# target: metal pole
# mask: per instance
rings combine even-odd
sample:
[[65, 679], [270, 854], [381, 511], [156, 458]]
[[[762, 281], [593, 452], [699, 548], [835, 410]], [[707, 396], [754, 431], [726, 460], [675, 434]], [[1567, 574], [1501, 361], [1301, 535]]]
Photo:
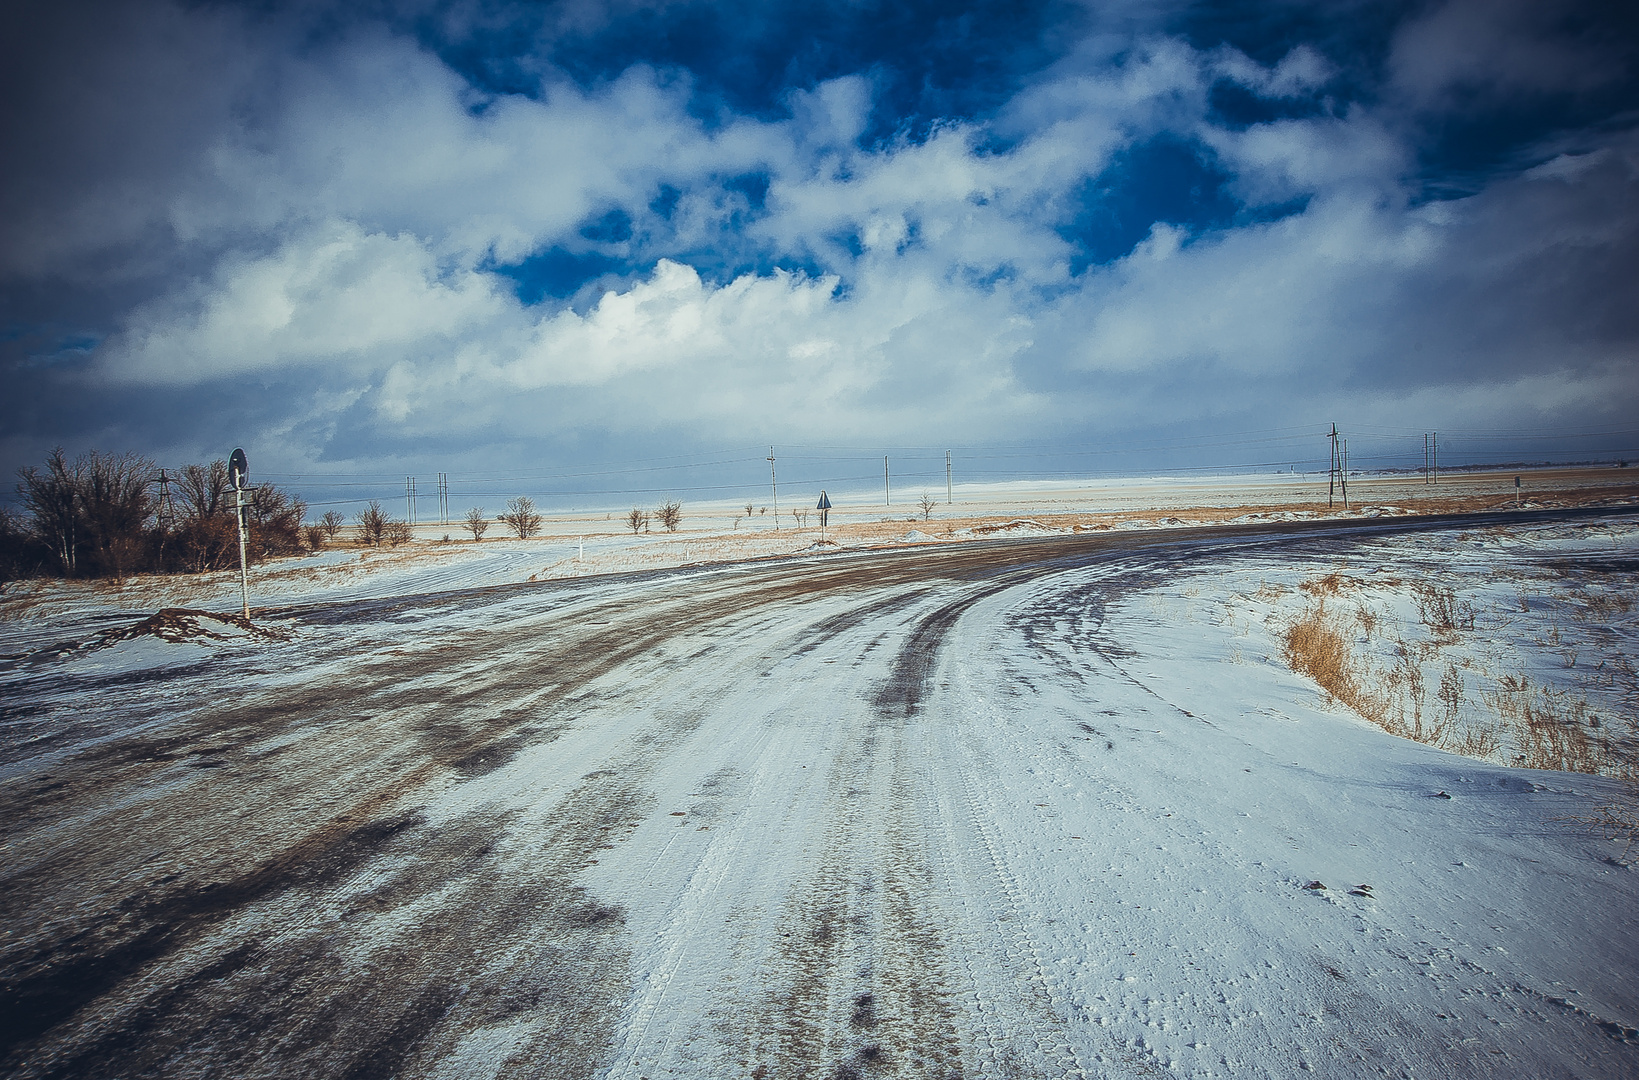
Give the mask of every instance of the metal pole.
[[951, 504], [952, 500], [951, 467], [951, 451], [947, 449], [945, 456], [945, 460], [947, 477], [947, 505]]
[[770, 463], [771, 469], [771, 488], [776, 531], [779, 529], [779, 516], [777, 497], [777, 483], [775, 469], [775, 461], [774, 448], [771, 444], [769, 455], [767, 459]]
[[237, 472], [235, 476], [236, 506], [236, 519], [238, 526], [239, 551], [241, 568], [242, 602], [242, 612], [245, 619], [249, 620], [247, 555], [243, 490]]
[[885, 454], [884, 459], [884, 478], [885, 500], [885, 506], [891, 505], [889, 481], [889, 458]]

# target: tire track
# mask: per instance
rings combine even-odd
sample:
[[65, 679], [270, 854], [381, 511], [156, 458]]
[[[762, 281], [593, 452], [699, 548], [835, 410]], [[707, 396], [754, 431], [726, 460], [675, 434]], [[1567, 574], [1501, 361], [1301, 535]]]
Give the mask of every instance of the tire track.
[[[267, 651], [263, 686], [225, 704], [197, 703], [210, 675], [172, 671], [128, 683], [125, 701], [93, 703], [94, 679], [20, 679], [10, 708], [61, 730], [11, 766], [19, 780], [0, 794], [9, 939], [0, 949], [1, 1070], [18, 1075], [422, 1075], [491, 1037], [494, 1071], [572, 1076], [603, 1068], [612, 1053], [629, 960], [622, 908], [585, 890], [582, 871], [650, 810], [654, 772], [699, 723], [699, 709], [662, 710], [644, 692], [685, 654], [707, 667], [720, 663], [713, 634], [729, 644], [823, 596], [860, 598], [859, 609], [822, 619], [798, 652], [874, 620], [919, 611], [884, 680], [845, 720], [861, 739], [831, 762], [825, 808], [832, 834], [787, 908], [798, 929], [768, 975], [778, 991], [755, 1049], [784, 1074], [809, 1073], [815, 1060], [865, 1076], [965, 1070], [971, 975], [953, 955], [973, 927], [950, 903], [984, 915], [982, 928], [1023, 975], [1023, 1014], [994, 1011], [991, 1032], [1040, 1023], [1049, 1043], [1014, 1053], [1058, 1069], [1062, 1006], [1023, 923], [1028, 901], [985, 817], [982, 760], [966, 756], [947, 820], [981, 841], [984, 888], [961, 894], [955, 834], [926, 828], [942, 782], [923, 756], [937, 736], [941, 647], [972, 605], [1016, 584], [1125, 557], [1156, 540], [1137, 535], [988, 544], [955, 550], [405, 598], [275, 612], [303, 629], [297, 644]], [[434, 820], [427, 811], [441, 796], [486, 779], [551, 743], [586, 771], [550, 771], [533, 809], [505, 806]], [[1269, 549], [1449, 523], [1414, 524], [1199, 530], [1165, 539], [1152, 558], [1154, 573], [1244, 536]], [[341, 673], [342, 681], [308, 685], [277, 668]], [[709, 679], [688, 684], [709, 709]], [[768, 672], [792, 654], [774, 643]], [[929, 589], [947, 590], [928, 612]]]

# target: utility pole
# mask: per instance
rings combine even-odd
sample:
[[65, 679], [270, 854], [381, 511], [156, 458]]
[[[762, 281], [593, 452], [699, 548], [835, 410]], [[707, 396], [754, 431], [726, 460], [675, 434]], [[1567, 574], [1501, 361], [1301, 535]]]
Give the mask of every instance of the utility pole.
[[1333, 423], [1329, 435], [1330, 451], [1328, 508], [1333, 508], [1338, 474], [1339, 457], [1338, 450], [1338, 435], [1335, 423]]
[[165, 541], [176, 526], [174, 505], [170, 491], [168, 473], [162, 467], [158, 480], [160, 487], [160, 494], [156, 511], [156, 518], [159, 529], [159, 546], [160, 560], [163, 565]]
[[1438, 468], [1438, 455], [1437, 432], [1431, 433], [1431, 483], [1437, 484]]
[[173, 498], [170, 490], [167, 470], [162, 467], [158, 480], [160, 487], [160, 494], [156, 514], [157, 520], [162, 532], [167, 533], [175, 529], [175, 512]]
[[777, 482], [776, 477], [774, 448], [771, 444], [768, 459], [770, 464], [771, 484], [771, 489], [776, 530], [779, 530], [779, 517], [777, 497]]
[[887, 455], [884, 456], [884, 476], [885, 506], [891, 505], [889, 479], [889, 459]]
[[415, 503], [415, 477], [406, 476], [406, 488], [407, 520], [412, 526], [416, 524]]
[[1423, 436], [1424, 446], [1424, 454], [1423, 477], [1426, 486], [1429, 482], [1429, 434], [1425, 432]]
[[947, 505], [950, 505], [952, 501], [951, 494], [952, 489], [951, 478], [951, 452], [948, 448], [945, 455], [946, 472], [947, 476]]
[[1342, 494], [1345, 508], [1349, 509], [1349, 504], [1347, 490], [1348, 452], [1347, 441], [1345, 438], [1342, 443], [1342, 457], [1340, 477]]
[[447, 474], [440, 472], [437, 478], [440, 513], [440, 525], [449, 525], [448, 504], [448, 489]]

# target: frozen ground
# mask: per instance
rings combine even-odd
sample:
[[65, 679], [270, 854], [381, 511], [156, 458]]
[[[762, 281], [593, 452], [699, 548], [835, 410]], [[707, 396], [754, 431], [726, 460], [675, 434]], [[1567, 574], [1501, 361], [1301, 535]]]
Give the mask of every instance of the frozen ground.
[[[5, 951], [0, 957], [1, 1069], [13, 1076], [1296, 1076], [1630, 1076], [1639, 1071], [1639, 881], [1614, 833], [1580, 823], [1624, 797], [1615, 777], [1518, 768], [1508, 693], [1533, 693], [1630, 751], [1639, 515], [1606, 512], [1441, 525], [1361, 520], [1070, 533], [1044, 513], [1038, 539], [961, 544], [911, 538], [905, 551], [872, 551], [870, 542], [762, 562], [582, 577], [541, 572], [581, 555], [575, 541], [516, 542], [411, 558], [339, 556], [309, 577], [265, 578], [252, 622], [176, 611], [129, 633], [166, 584], [24, 597], [3, 629]], [[1498, 734], [1483, 760], [1389, 735], [1288, 667], [1283, 637], [1324, 601], [1388, 718]], [[165, 602], [231, 612], [231, 593], [218, 584]], [[1446, 668], [1457, 671], [1461, 694], [1439, 695]], [[639, 550], [611, 536], [610, 560]]]

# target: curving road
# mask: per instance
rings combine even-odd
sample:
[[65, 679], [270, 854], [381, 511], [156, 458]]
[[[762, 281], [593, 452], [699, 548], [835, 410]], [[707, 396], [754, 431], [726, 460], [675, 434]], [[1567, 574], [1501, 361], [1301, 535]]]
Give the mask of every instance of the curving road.
[[[1253, 745], [1151, 688], [1104, 620], [1107, 608], [1162, 580], [1241, 560], [1315, 558], [1386, 530], [1456, 528], [1469, 519], [1250, 528], [1009, 542], [417, 596], [265, 613], [296, 632], [289, 641], [245, 648], [214, 665], [100, 677], [67, 675], [41, 660], [6, 692], [0, 1071], [16, 1077], [1150, 1076], [1165, 1064], [1167, 1019], [1197, 1027], [1183, 1072], [1282, 1076], [1311, 1061], [1326, 1075], [1380, 1075], [1438, 1059], [1454, 1075], [1483, 1075], [1496, 1059], [1431, 1021], [1398, 1015], [1378, 990], [1420, 961], [1384, 914], [1379, 953], [1348, 953], [1321, 965], [1281, 944], [1281, 909], [1244, 892], [1261, 857], [1219, 826], [1253, 795], [1268, 815], [1317, 813], [1210, 767]], [[1528, 1018], [1595, 1074], [1620, 1075], [1635, 1060], [1619, 1019], [1537, 1005]], [[1277, 982], [1226, 992], [1229, 971], [1260, 978], [1253, 956], [1223, 957], [1222, 942], [1245, 942], [1288, 972]], [[1122, 993], [1161, 1018], [1150, 1042], [1126, 1029]], [[1326, 1008], [1347, 1019], [1320, 1038], [1301, 1019]], [[1508, 1044], [1521, 1068], [1537, 1060], [1524, 1038]], [[1131, 929], [1161, 925], [1168, 940], [1136, 940]], [[1122, 904], [1154, 909], [1124, 925]], [[1152, 863], [1122, 861], [1160, 846]]]

